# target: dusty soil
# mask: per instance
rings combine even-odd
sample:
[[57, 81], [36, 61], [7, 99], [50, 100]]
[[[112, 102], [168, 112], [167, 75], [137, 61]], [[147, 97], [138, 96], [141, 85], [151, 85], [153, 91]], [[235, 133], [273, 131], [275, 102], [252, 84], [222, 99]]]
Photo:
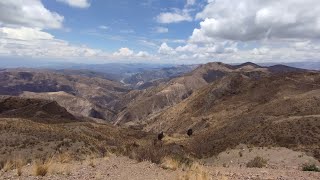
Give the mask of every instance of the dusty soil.
[[212, 179], [231, 180], [250, 180], [248, 179], [257, 180], [316, 180], [320, 179], [320, 173], [312, 172], [308, 172], [289, 170], [277, 170], [262, 168], [263, 169], [255, 168], [232, 168], [214, 167], [209, 167], [208, 169], [211, 175]]
[[[49, 167], [48, 174], [44, 177], [34, 176], [34, 166], [30, 164], [22, 168], [22, 174], [19, 178], [17, 174], [17, 170], [12, 170], [5, 172], [0, 170], [0, 179], [50, 179], [54, 180], [63, 179], [104, 179], [129, 180], [156, 179], [160, 180], [175, 179], [186, 179], [186, 177], [190, 179], [197, 179], [192, 175], [199, 173], [197, 170], [185, 168], [180, 168], [176, 170], [164, 169], [159, 165], [146, 161], [140, 162], [124, 157], [119, 157], [112, 155], [108, 157], [96, 159], [88, 159], [81, 162], [73, 162], [64, 164], [52, 163]], [[304, 172], [299, 169], [299, 164], [307, 162], [315, 162], [319, 164], [315, 159], [306, 155], [300, 156], [302, 153], [300, 152], [296, 152], [283, 148], [264, 149], [256, 148], [244, 153], [243, 162], [249, 160], [254, 156], [261, 155], [265, 158], [268, 158], [268, 166], [265, 168], [247, 168], [236, 163], [230, 165], [230, 161], [238, 162], [241, 158], [238, 157], [238, 150], [244, 146], [238, 146], [239, 149], [230, 150], [219, 155], [213, 163], [207, 158], [206, 163], [199, 168], [207, 175], [200, 178], [198, 177], [199, 180], [210, 179], [233, 180], [250, 179], [269, 180], [273, 179], [286, 180], [298, 179], [313, 180], [320, 179], [320, 173], [314, 172]], [[221, 163], [229, 162], [228, 167], [223, 167]], [[296, 155], [301, 157], [294, 160], [293, 159]], [[244, 147], [244, 151], [249, 150]]]
[[203, 163], [210, 166], [220, 167], [225, 166], [232, 168], [237, 168], [246, 167], [246, 163], [258, 156], [263, 158], [267, 160], [267, 165], [265, 166], [269, 169], [284, 170], [282, 169], [289, 170], [301, 170], [304, 164], [315, 164], [319, 166], [320, 164], [318, 160], [311, 156], [310, 156], [303, 152], [294, 151], [286, 148], [278, 147], [249, 147], [243, 144], [236, 146], [236, 149], [231, 149], [221, 153], [217, 156], [209, 158], [203, 160]]
[[88, 160], [81, 162], [75, 162], [71, 164], [67, 164], [61, 171], [61, 167], [63, 165], [53, 166], [49, 170], [49, 174], [43, 178], [38, 177], [33, 175], [33, 169], [32, 165], [23, 168], [23, 173], [21, 177], [17, 176], [16, 170], [11, 171], [6, 173], [2, 172], [2, 176], [1, 179], [54, 179], [58, 180], [63, 179], [107, 179], [122, 180], [126, 179], [130, 180], [153, 179], [164, 180], [171, 179], [175, 179], [179, 171], [165, 170], [161, 168], [157, 165], [146, 161], [138, 163], [138, 162], [125, 157], [121, 157], [111, 156], [113, 157]]

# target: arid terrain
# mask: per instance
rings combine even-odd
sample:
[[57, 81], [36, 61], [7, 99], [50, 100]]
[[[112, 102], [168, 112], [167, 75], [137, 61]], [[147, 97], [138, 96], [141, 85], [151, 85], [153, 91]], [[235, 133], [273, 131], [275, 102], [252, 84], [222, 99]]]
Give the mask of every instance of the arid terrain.
[[[2, 179], [37, 179], [42, 176], [48, 179], [261, 179], [320, 179], [319, 167], [320, 153], [320, 73], [281, 65], [265, 67], [250, 63], [231, 65], [220, 63], [208, 63], [197, 67], [193, 71], [188, 72], [193, 66], [162, 69], [155, 72], [145, 71], [134, 74], [124, 82], [109, 78], [108, 74], [69, 70], [58, 71], [39, 69], [4, 69], [0, 71], [0, 174]], [[159, 132], [164, 132], [164, 138], [159, 141]], [[187, 129], [192, 129], [193, 135], [187, 136]]]
[[[259, 149], [255, 149], [251, 152], [241, 149], [247, 157], [239, 158], [238, 151], [240, 150], [236, 149], [227, 152], [217, 157], [219, 161], [214, 164], [209, 162], [201, 164], [195, 162], [191, 167], [185, 168], [178, 167], [174, 162], [166, 163], [159, 165], [146, 161], [138, 162], [127, 157], [111, 155], [101, 158], [90, 158], [80, 161], [71, 161], [65, 158], [57, 161], [52, 160], [45, 163], [47, 171], [45, 175], [45, 179], [100, 179], [109, 179], [126, 180], [133, 179], [137, 180], [144, 179], [157, 179], [161, 180], [172, 179], [180, 180], [189, 179], [200, 179], [235, 180], [258, 179], [265, 179], [298, 180], [302, 179], [309, 180], [316, 180], [320, 178], [320, 174], [316, 172], [310, 172], [300, 171], [299, 163], [309, 162], [311, 161], [316, 162], [316, 160], [301, 153], [292, 151], [285, 149], [271, 149], [267, 150]], [[3, 179], [40, 179], [37, 175], [37, 169], [40, 165], [30, 163], [18, 169], [13, 169], [3, 170], [0, 172]], [[249, 160], [257, 154], [263, 154], [263, 157], [271, 159], [269, 167], [261, 168], [247, 168], [243, 166], [238, 166], [239, 162]], [[221, 163], [229, 165], [217, 164]], [[279, 155], [282, 155], [279, 160]]]

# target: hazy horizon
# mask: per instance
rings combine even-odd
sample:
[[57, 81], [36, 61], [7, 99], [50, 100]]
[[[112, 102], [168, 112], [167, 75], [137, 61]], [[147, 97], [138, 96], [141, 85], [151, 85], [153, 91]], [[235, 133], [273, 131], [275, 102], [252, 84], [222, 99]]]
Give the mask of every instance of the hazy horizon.
[[[103, 68], [107, 68], [104, 70], [108, 70], [108, 68], [125, 66], [132, 66], [136, 68], [141, 68], [145, 69], [152, 68], [150, 69], [157, 68], [170, 67], [182, 65], [196, 65], [205, 64], [211, 62], [223, 62], [221, 61], [210, 61], [203, 63], [168, 63], [146, 62], [111, 62], [89, 63], [74, 62], [52, 61], [48, 61], [26, 60], [16, 60], [18, 59], [12, 60], [8, 61], [0, 61], [0, 68], [38, 68], [61, 69], [81, 69], [86, 70], [84, 69], [90, 70], [97, 69], [95, 68], [101, 69], [100, 71], [101, 73]], [[282, 62], [276, 62], [265, 63], [263, 62], [259, 63], [251, 62], [253, 63], [263, 66], [284, 65], [303, 69], [316, 70], [320, 70], [320, 62], [314, 61], [306, 61], [304, 62], [288, 62], [290, 63]], [[227, 64], [236, 65], [249, 62], [251, 61], [236, 63], [225, 63]]]

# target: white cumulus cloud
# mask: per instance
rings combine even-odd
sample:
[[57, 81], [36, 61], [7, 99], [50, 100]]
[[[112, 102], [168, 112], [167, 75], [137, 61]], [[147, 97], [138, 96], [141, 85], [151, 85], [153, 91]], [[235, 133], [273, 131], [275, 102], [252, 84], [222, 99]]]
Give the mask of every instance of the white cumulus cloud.
[[56, 1], [64, 3], [72, 7], [79, 8], [86, 8], [90, 7], [90, 2], [87, 0], [58, 0]]
[[2, 27], [4, 28], [0, 28], [0, 56], [16, 56], [21, 57], [44, 58], [73, 58], [96, 57], [102, 56], [104, 55], [101, 50], [89, 48], [85, 46], [79, 46], [71, 45], [66, 41], [54, 38], [54, 36], [50, 34], [39, 29], [28, 28], [24, 27], [14, 28]]
[[159, 53], [163, 55], [167, 55], [174, 54], [176, 53], [174, 49], [171, 47], [166, 44], [168, 43], [162, 43], [158, 50], [158, 54]]
[[54, 38], [53, 35], [50, 34], [42, 31], [40, 29], [36, 29], [24, 27], [14, 28], [13, 28], [4, 27], [0, 28], [0, 37], [11, 39], [22, 40], [28, 41], [29, 40], [50, 40]]
[[95, 49], [88, 47], [84, 45], [73, 45], [66, 41], [56, 38], [52, 35], [42, 30], [36, 28], [18, 27], [11, 28], [7, 27], [0, 27], [0, 57], [7, 56], [13, 57], [32, 58], [38, 58], [55, 59], [59, 60], [63, 59], [67, 59], [75, 61], [82, 60], [98, 60], [103, 61], [126, 60], [140, 60], [148, 58], [157, 58], [152, 55], [146, 51], [139, 51], [136, 55], [134, 51], [126, 47], [121, 48], [117, 51], [113, 53], [109, 53], [100, 49]]
[[159, 14], [156, 18], [158, 23], [168, 24], [171, 23], [177, 23], [185, 21], [192, 21], [193, 19], [189, 13], [189, 10], [185, 9], [184, 10], [174, 9], [174, 11], [172, 12], [164, 12]]
[[141, 51], [137, 53], [136, 56], [138, 57], [147, 58], [145, 57], [150, 57], [150, 54], [148, 52], [144, 51]]
[[35, 27], [45, 29], [57, 29], [62, 28], [63, 24], [64, 17], [55, 12], [50, 11], [46, 9], [40, 0], [0, 0], [0, 24], [7, 25], [14, 25], [31, 27]]
[[204, 20], [200, 24], [200, 28], [194, 30], [192, 38], [197, 40], [197, 37], [215, 38], [219, 38], [232, 40], [245, 41], [267, 39], [286, 39], [290, 38], [294, 39], [301, 38], [320, 38], [320, 20], [319, 16], [320, 12], [320, 4], [318, 0], [270, 0], [266, 1], [256, 0], [215, 0], [208, 4], [203, 11], [197, 14], [196, 18]]
[[120, 48], [118, 51], [113, 53], [114, 56], [126, 57], [131, 56], [135, 53], [130, 49], [125, 47], [124, 48]]

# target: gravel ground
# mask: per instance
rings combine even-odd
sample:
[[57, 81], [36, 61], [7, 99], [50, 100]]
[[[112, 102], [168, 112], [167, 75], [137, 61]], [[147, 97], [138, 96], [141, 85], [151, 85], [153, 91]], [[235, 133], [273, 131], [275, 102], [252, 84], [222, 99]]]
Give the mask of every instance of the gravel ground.
[[[141, 162], [139, 163], [126, 157], [122, 157], [110, 156], [112, 157], [88, 160], [83, 162], [74, 162], [70, 164], [54, 164], [50, 166], [49, 172], [45, 177], [33, 176], [34, 167], [31, 165], [23, 167], [21, 176], [17, 176], [17, 170], [12, 170], [7, 172], [1, 171], [0, 179], [20, 179], [24, 180], [43, 179], [58, 180], [62, 179], [73, 180], [78, 179], [82, 180], [93, 179], [131, 180], [141, 180], [145, 179], [164, 180], [179, 179], [182, 175], [187, 173], [180, 169], [174, 171], [161, 168], [157, 165], [149, 162]], [[264, 168], [260, 169], [256, 168], [247, 168], [231, 167], [227, 168], [207, 165], [202, 167], [202, 171], [206, 172], [208, 179], [237, 180], [247, 180], [251, 179], [268, 180], [274, 179], [283, 180], [320, 180], [320, 173], [312, 172], [305, 172], [297, 170], [290, 170], [270, 169]]]
[[89, 160], [84, 162], [75, 162], [71, 164], [60, 165], [58, 164], [52, 166], [49, 170], [49, 174], [44, 177], [38, 177], [34, 176], [34, 169], [31, 165], [23, 168], [23, 172], [21, 177], [16, 176], [18, 171], [14, 170], [4, 173], [3, 171], [0, 179], [21, 179], [25, 180], [40, 179], [46, 179], [55, 180], [66, 179], [70, 180], [81, 179], [87, 180], [88, 179], [102, 179], [123, 180], [128, 179], [132, 180], [151, 179], [165, 180], [169, 179], [173, 179], [177, 178], [178, 171], [165, 170], [161, 168], [157, 165], [149, 162], [141, 162], [139, 163], [135, 161], [125, 157], [121, 157], [111, 156], [113, 157], [106, 158]]

